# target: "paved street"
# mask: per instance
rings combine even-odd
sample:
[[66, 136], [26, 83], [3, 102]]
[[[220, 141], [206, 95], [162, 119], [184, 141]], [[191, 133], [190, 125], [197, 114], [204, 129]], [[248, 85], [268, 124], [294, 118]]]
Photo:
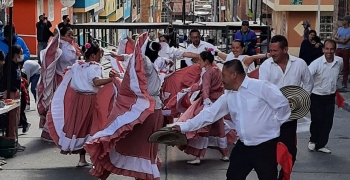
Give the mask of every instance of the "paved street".
[[[7, 160], [8, 164], [4, 166], [2, 171], [0, 171], [0, 179], [3, 180], [67, 180], [90, 180], [97, 179], [90, 176], [88, 168], [74, 168], [78, 161], [78, 155], [61, 155], [58, 148], [54, 144], [41, 141], [39, 137], [41, 132], [38, 128], [38, 117], [33, 102], [31, 108], [34, 110], [27, 113], [28, 119], [33, 124], [27, 135], [20, 135], [19, 142], [28, 148], [24, 152], [20, 152], [13, 158]], [[298, 158], [292, 174], [292, 179], [301, 180], [350, 180], [350, 155], [349, 151], [350, 145], [350, 134], [349, 130], [350, 126], [349, 121], [350, 115], [347, 111], [337, 108], [336, 110], [333, 129], [328, 146], [332, 151], [331, 155], [314, 152], [308, 152], [307, 148], [307, 144], [309, 136], [308, 129], [310, 119], [307, 117], [299, 121], [298, 134]], [[186, 160], [193, 158], [186, 155], [173, 147], [166, 147], [162, 145], [159, 151], [160, 156], [163, 162], [161, 172], [163, 180], [180, 180], [184, 179], [191, 180], [201, 179], [201, 180], [224, 179], [228, 163], [219, 160], [220, 154], [213, 150], [209, 150], [206, 156], [203, 160], [201, 166], [191, 166], [186, 164]], [[128, 178], [114, 175], [109, 178], [111, 180], [131, 180], [134, 178]], [[253, 180], [258, 179], [253, 171], [249, 176], [248, 180]]]
[[[27, 112], [27, 117], [32, 124], [30, 131], [25, 135], [20, 135], [19, 141], [22, 145], [27, 147], [26, 151], [18, 153], [14, 158], [7, 159], [8, 164], [3, 166], [3, 170], [0, 173], [0, 180], [91, 180], [98, 179], [92, 177], [89, 173], [89, 168], [75, 168], [78, 161], [78, 155], [61, 155], [58, 148], [52, 143], [43, 142], [40, 138], [41, 132], [38, 127], [39, 119], [35, 107], [34, 102], [30, 102], [32, 111]], [[350, 113], [342, 109], [336, 108], [334, 122], [334, 126], [330, 136], [330, 140], [328, 147], [332, 150], [332, 154], [325, 154], [314, 152], [308, 152], [307, 146], [309, 135], [310, 115], [298, 121], [298, 152], [297, 161], [293, 170], [292, 176], [292, 180], [350, 180], [350, 131], [349, 133], [350, 125], [349, 121], [350, 117]], [[220, 154], [214, 150], [208, 150], [206, 156], [202, 161], [201, 166], [195, 166], [187, 165], [186, 161], [192, 159], [193, 157], [186, 155], [174, 147], [167, 147], [160, 145], [159, 154], [163, 162], [161, 173], [161, 180], [214, 180], [212, 179], [224, 180], [228, 164], [219, 160]], [[108, 180], [133, 180], [133, 178], [128, 178], [121, 176], [112, 175]], [[257, 180], [256, 172], [252, 172], [247, 179], [252, 180]], [[342, 94], [347, 101], [349, 107], [350, 93], [343, 92]]]

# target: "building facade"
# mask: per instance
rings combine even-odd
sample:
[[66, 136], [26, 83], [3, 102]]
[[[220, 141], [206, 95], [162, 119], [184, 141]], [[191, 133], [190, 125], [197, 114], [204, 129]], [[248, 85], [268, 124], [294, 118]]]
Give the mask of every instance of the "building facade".
[[[15, 24], [16, 32], [19, 36], [23, 38], [27, 45], [31, 53], [35, 55], [37, 54], [36, 24], [39, 20], [39, 15], [45, 14], [51, 22], [53, 26], [50, 31], [53, 31], [55, 26], [62, 22], [62, 15], [72, 15], [72, 8], [64, 7], [59, 1], [49, 0], [26, 0], [24, 1], [14, 1], [13, 8], [13, 23]], [[22, 16], [25, 15], [25, 18]]]
[[263, 9], [262, 14], [265, 14], [266, 17], [269, 17], [267, 14], [270, 13], [270, 18], [265, 18], [264, 21], [273, 28], [272, 35], [277, 34], [286, 36], [289, 42], [289, 53], [295, 55], [299, 55], [300, 46], [303, 39], [303, 33], [304, 29], [302, 25], [302, 21], [308, 20], [311, 24], [311, 29], [315, 29], [322, 40], [332, 37], [333, 26], [333, 22], [334, 0], [322, 0], [321, 2], [320, 11], [321, 15], [320, 22], [320, 29], [317, 29], [318, 25], [317, 13], [318, 9], [318, 0], [263, 0], [262, 9]]

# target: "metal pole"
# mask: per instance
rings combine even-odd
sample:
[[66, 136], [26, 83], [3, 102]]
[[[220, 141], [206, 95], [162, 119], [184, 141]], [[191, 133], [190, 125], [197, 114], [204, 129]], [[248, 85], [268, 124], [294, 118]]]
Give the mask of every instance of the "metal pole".
[[196, 22], [195, 21], [195, 0], [191, 1], [194, 3], [192, 3], [193, 7], [192, 6], [193, 10], [192, 8], [193, 16], [192, 23]]
[[186, 10], [186, 0], [183, 0], [182, 13], [183, 18], [182, 16], [183, 22], [184, 26], [185, 25], [186, 17], [185, 18]]
[[318, 0], [318, 5], [317, 20], [317, 32], [320, 32], [320, 12], [321, 0]]
[[217, 0], [213, 0], [213, 6], [214, 6], [213, 8], [214, 12], [213, 10], [213, 15], [214, 19], [213, 17], [213, 22], [217, 22]]
[[13, 7], [9, 7], [9, 24], [11, 28], [10, 32], [8, 52], [7, 57], [8, 57], [6, 62], [8, 66], [7, 77], [7, 99], [10, 99], [11, 85], [11, 69], [12, 62], [11, 64], [12, 58], [12, 54], [13, 36]]
[[[260, 1], [260, 27], [262, 24], [262, 16], [263, 12], [262, 5], [262, 1]], [[266, 23], [266, 25], [267, 25], [267, 24]]]
[[230, 3], [230, 14], [231, 18], [230, 16], [232, 22], [236, 21], [235, 20], [235, 15], [234, 17], [235, 11], [234, 6], [235, 8], [234, 4], [237, 5], [237, 4], [236, 0], [232, 0]]
[[218, 22], [221, 22], [221, 4], [220, 0], [218, 0], [218, 10], [219, 14], [218, 12], [219, 16]]
[[254, 16], [254, 20], [253, 24], [257, 24], [256, 20], [257, 18], [257, 0], [255, 0], [255, 5], [251, 6], [254, 7], [254, 15], [253, 18]]

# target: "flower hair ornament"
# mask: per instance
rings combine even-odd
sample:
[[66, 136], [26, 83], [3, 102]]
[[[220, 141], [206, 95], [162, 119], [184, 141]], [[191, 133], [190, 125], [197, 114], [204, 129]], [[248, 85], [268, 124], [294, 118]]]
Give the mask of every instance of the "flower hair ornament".
[[207, 51], [210, 51], [212, 55], [215, 55], [215, 50], [212, 48], [208, 48]]
[[91, 48], [91, 44], [90, 43], [86, 43], [85, 46], [86, 50], [87, 49]]

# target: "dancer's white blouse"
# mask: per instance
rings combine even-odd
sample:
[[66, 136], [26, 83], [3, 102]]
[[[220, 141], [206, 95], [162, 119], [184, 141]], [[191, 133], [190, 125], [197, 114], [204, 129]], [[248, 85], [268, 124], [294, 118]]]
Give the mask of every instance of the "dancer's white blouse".
[[89, 62], [81, 61], [82, 60], [78, 61], [71, 67], [71, 72], [72, 70], [73, 74], [70, 87], [81, 93], [97, 93], [100, 88], [94, 85], [93, 80], [95, 78], [102, 78], [102, 67], [99, 63], [95, 62]]

